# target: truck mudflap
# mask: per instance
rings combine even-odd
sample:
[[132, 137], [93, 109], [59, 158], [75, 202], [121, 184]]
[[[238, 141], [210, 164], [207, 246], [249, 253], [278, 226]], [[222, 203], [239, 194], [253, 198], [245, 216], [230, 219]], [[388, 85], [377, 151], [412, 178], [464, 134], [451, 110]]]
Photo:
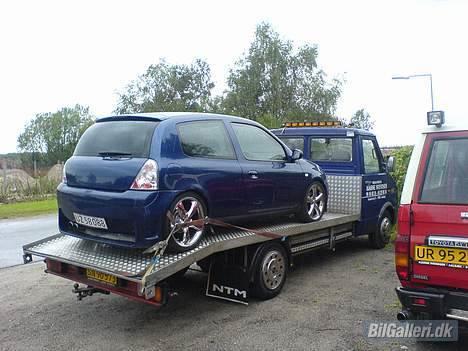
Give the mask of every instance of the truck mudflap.
[[[194, 263], [216, 253], [273, 240], [271, 236], [258, 235], [259, 231], [270, 233], [286, 238], [293, 237], [301, 238], [297, 244], [305, 249], [327, 245], [334, 246], [335, 241], [342, 240], [352, 235], [349, 229], [352, 223], [359, 219], [359, 214], [326, 213], [320, 221], [308, 223], [283, 222], [266, 226], [259, 226], [250, 231], [238, 229], [217, 228], [207, 233], [205, 237], [197, 247], [189, 251], [181, 253], [162, 253], [156, 261], [154, 254], [148, 254], [142, 249], [130, 249], [112, 246], [61, 234], [54, 235], [32, 243], [23, 247], [25, 262], [32, 262], [32, 256], [44, 257], [47, 265], [47, 272], [53, 274], [103, 290], [158, 305], [163, 304], [170, 292], [163, 286], [164, 281], [176, 273], [185, 269]], [[150, 265], [152, 271], [146, 274]], [[308, 238], [302, 238], [308, 232]]]

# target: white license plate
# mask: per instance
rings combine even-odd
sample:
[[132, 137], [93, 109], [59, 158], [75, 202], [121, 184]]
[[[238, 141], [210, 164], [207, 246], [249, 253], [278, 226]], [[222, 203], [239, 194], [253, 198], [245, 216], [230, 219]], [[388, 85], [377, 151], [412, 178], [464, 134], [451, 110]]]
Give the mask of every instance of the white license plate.
[[90, 216], [74, 213], [75, 221], [79, 224], [90, 227], [102, 229], [108, 229], [106, 222], [104, 218]]

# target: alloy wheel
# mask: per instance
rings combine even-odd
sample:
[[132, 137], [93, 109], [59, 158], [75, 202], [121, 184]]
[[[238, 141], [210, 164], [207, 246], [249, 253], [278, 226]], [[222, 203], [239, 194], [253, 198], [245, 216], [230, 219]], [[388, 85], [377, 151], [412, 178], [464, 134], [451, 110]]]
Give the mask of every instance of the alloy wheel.
[[312, 184], [307, 195], [307, 210], [308, 214], [312, 220], [316, 220], [320, 219], [323, 213], [325, 206], [325, 192], [322, 185], [317, 182]]
[[[170, 228], [172, 231], [176, 224], [187, 223], [188, 225], [191, 221], [205, 218], [205, 213], [203, 204], [201, 204], [199, 200], [193, 197], [184, 197], [177, 202], [172, 211], [172, 219], [170, 223]], [[173, 240], [181, 247], [189, 247], [195, 244], [200, 238], [203, 233], [203, 226], [197, 226], [192, 224], [184, 227], [174, 233], [173, 234]]]

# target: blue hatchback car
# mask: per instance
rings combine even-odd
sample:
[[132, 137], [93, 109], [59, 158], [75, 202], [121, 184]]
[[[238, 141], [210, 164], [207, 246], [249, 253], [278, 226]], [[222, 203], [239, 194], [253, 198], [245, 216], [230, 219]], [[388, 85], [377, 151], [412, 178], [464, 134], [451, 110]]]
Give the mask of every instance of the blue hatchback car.
[[[109, 244], [132, 248], [145, 248], [165, 239], [172, 228], [179, 222], [209, 217], [231, 222], [237, 222], [266, 216], [295, 214], [300, 221], [308, 222], [320, 219], [326, 210], [327, 194], [326, 176], [317, 165], [302, 158], [302, 151], [291, 150], [273, 134], [256, 122], [246, 119], [223, 115], [196, 113], [151, 113], [100, 118], [82, 136], [73, 155], [65, 164], [63, 181], [58, 188], [59, 228], [62, 233]], [[196, 247], [203, 235], [203, 227], [193, 225], [174, 233], [169, 245], [173, 251], [182, 252]]]

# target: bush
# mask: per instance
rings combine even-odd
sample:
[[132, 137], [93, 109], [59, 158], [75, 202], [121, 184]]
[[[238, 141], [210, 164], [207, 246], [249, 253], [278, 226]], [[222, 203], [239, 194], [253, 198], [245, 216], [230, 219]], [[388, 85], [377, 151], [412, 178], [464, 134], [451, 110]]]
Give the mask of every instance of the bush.
[[405, 146], [396, 150], [396, 151], [392, 152], [391, 156], [394, 156], [395, 160], [395, 166], [393, 174], [392, 174], [397, 184], [398, 196], [398, 204], [400, 201], [401, 195], [406, 175], [408, 166], [411, 156], [413, 150], [413, 146]]
[[45, 177], [41, 177], [36, 179], [28, 180], [24, 182], [8, 182], [6, 186], [4, 187], [0, 179], [0, 203], [5, 203], [29, 200], [33, 200], [46, 199], [54, 195], [57, 187], [60, 182], [56, 180]]

